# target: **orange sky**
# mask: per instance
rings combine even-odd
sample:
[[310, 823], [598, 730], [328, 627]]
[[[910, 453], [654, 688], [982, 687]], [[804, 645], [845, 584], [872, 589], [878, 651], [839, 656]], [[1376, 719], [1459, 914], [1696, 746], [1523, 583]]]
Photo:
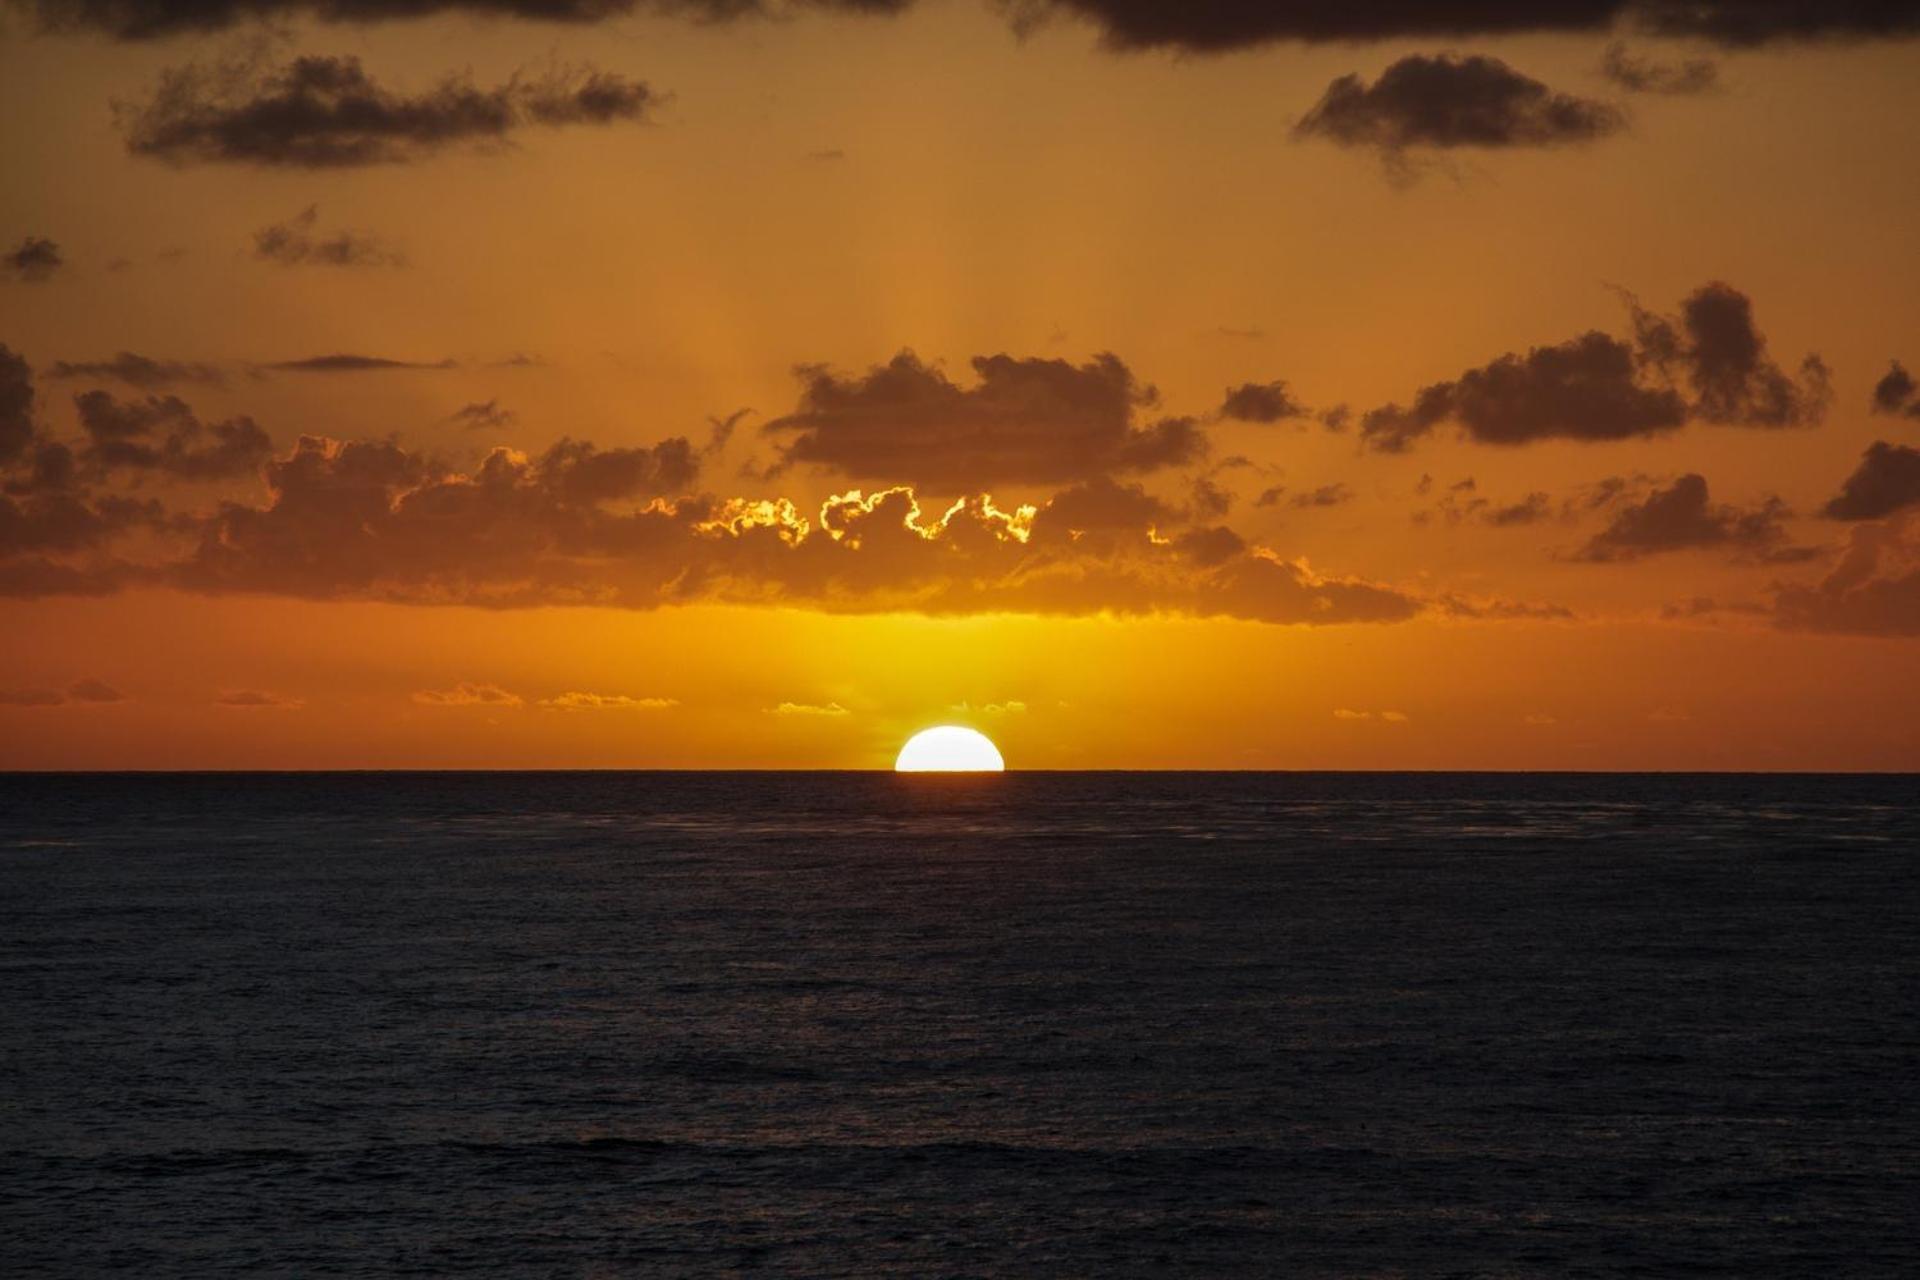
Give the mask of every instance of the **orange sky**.
[[[601, 5], [599, 21], [520, 21], [534, 0], [449, 0], [409, 21], [334, 21], [326, 4], [264, 0], [252, 18], [140, 39], [70, 20], [66, 0], [0, 3], [0, 767], [882, 767], [915, 729], [969, 723], [1000, 743], [1011, 767], [1912, 769], [1920, 764], [1920, 398], [1888, 375], [1920, 360], [1920, 9], [1819, 6], [1823, 30], [1658, 32], [1659, 5], [1533, 5], [1534, 18], [1488, 30], [1407, 31], [1385, 20], [1322, 44], [1289, 21], [1298, 6], [1219, 0], [1235, 48], [1192, 48], [1178, 14], [1122, 0], [1082, 1], [1025, 37], [974, 0], [922, 0], [849, 15], [831, 3], [726, 21]], [[1138, 13], [1175, 14], [1161, 47], [1124, 49]], [[346, 354], [408, 366], [299, 369], [298, 362]]]

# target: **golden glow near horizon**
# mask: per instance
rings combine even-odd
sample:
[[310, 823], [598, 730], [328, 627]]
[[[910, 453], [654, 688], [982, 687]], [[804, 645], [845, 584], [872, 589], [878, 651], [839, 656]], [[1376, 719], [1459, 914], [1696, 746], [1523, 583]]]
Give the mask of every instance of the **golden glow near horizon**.
[[902, 748], [895, 761], [895, 772], [1002, 772], [1005, 768], [1004, 760], [996, 746], [984, 735], [975, 730], [958, 726], [939, 726], [916, 733]]

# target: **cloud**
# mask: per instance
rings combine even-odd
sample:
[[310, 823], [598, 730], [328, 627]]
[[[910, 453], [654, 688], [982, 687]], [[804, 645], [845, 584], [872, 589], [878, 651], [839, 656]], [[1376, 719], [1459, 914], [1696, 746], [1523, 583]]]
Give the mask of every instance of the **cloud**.
[[947, 709], [956, 715], [965, 716], [977, 713], [992, 716], [1019, 715], [1024, 714], [1028, 711], [1028, 706], [1024, 701], [1010, 699], [999, 703], [987, 703], [977, 708], [965, 701], [951, 706]]
[[1603, 33], [1622, 28], [1660, 36], [1700, 37], [1728, 45], [1755, 45], [1777, 40], [1823, 38], [1900, 38], [1920, 33], [1920, 7], [1907, 0], [1441, 0], [1416, 3], [1288, 3], [1281, 0], [1209, 0], [1177, 4], [1159, 0], [1001, 0], [1019, 31], [1028, 31], [1060, 13], [1095, 24], [1107, 46], [1121, 50], [1168, 49], [1198, 53], [1220, 53], [1275, 42], [1348, 42], [1514, 35], [1528, 33]]
[[[24, 433], [16, 456], [0, 466], [0, 595], [103, 594], [126, 586], [504, 608], [578, 604], [645, 609], [701, 602], [798, 607], [843, 613], [1138, 615], [1222, 616], [1282, 624], [1388, 623], [1414, 617], [1427, 603], [1392, 586], [1317, 571], [1212, 522], [1218, 504], [1174, 507], [1139, 484], [1096, 473], [1039, 502], [1003, 507], [979, 490], [924, 508], [913, 485], [847, 490], [805, 512], [790, 499], [695, 493], [702, 453], [683, 437], [616, 449], [564, 438], [536, 455], [498, 446], [467, 472], [390, 440], [304, 438], [276, 457], [249, 418], [208, 426], [177, 396], [120, 399], [100, 390], [76, 396], [84, 435], [70, 444], [34, 432], [31, 374], [18, 358], [0, 368]], [[258, 469], [264, 496], [172, 510], [158, 497], [123, 492], [154, 477], [213, 478]], [[1043, 369], [1040, 381], [1109, 378], [1125, 401], [1141, 398], [1129, 380], [1095, 365]], [[1126, 448], [1078, 440], [1079, 454], [1110, 460]], [[1125, 404], [1104, 429], [1130, 430]]]
[[[1377, 450], [1400, 453], [1444, 423], [1455, 422], [1478, 444], [1517, 445], [1548, 439], [1615, 441], [1673, 432], [1690, 421], [1761, 427], [1811, 426], [1823, 417], [1830, 398], [1826, 368], [1817, 355], [1805, 358], [1798, 378], [1788, 376], [1768, 355], [1746, 294], [1715, 281], [1689, 295], [1678, 318], [1655, 315], [1628, 297], [1636, 337], [1632, 343], [1595, 331], [1556, 345], [1531, 348], [1526, 355], [1507, 354], [1454, 380], [1423, 387], [1409, 408], [1394, 403], [1365, 413], [1360, 424], [1363, 442]], [[1691, 400], [1681, 393], [1682, 381], [1694, 392]]]
[[1913, 537], [1913, 520], [1857, 525], [1851, 532], [1848, 547], [1835, 569], [1817, 586], [1785, 586], [1777, 592], [1774, 610], [1775, 624], [1786, 629], [1868, 636], [1920, 636], [1920, 542]]
[[1343, 483], [1337, 483], [1321, 486], [1311, 491], [1297, 494], [1291, 499], [1291, 505], [1297, 509], [1330, 507], [1347, 504], [1354, 496], [1351, 490]]
[[1920, 386], [1898, 360], [1891, 362], [1888, 373], [1876, 384], [1872, 394], [1871, 412], [1890, 415], [1897, 414], [1920, 418]]
[[324, 373], [376, 372], [395, 370], [437, 370], [455, 368], [455, 363], [450, 359], [437, 362], [419, 362], [348, 353], [337, 353], [271, 363], [259, 367], [272, 371]]
[[544, 709], [572, 712], [623, 710], [663, 710], [680, 706], [678, 699], [655, 697], [633, 697], [628, 695], [570, 691], [550, 698], [540, 700], [539, 705]]
[[40, 31], [54, 33], [83, 32], [132, 41], [225, 30], [253, 20], [272, 21], [311, 16], [327, 23], [367, 23], [450, 14], [579, 25], [598, 23], [633, 14], [679, 17], [702, 23], [722, 23], [748, 18], [779, 18], [810, 10], [889, 15], [907, 9], [913, 0], [190, 0], [16, 0], [17, 6], [32, 14]]
[[1520, 502], [1504, 506], [1493, 507], [1484, 513], [1482, 517], [1487, 524], [1497, 527], [1510, 527], [1537, 523], [1550, 517], [1550, 500], [1546, 493], [1536, 491], [1529, 494]]
[[1596, 331], [1554, 346], [1532, 348], [1525, 356], [1507, 354], [1452, 381], [1423, 387], [1409, 408], [1393, 404], [1366, 412], [1361, 419], [1361, 438], [1371, 449], [1398, 453], [1445, 422], [1457, 422], [1476, 443], [1518, 445], [1546, 439], [1605, 441], [1647, 436], [1678, 429], [1687, 419], [1686, 403], [1674, 389], [1641, 385], [1634, 351], [1629, 345]]
[[209, 364], [155, 359], [122, 350], [110, 360], [86, 362], [57, 361], [45, 371], [47, 376], [57, 379], [75, 379], [114, 380], [144, 390], [153, 390], [183, 383], [196, 383], [214, 386], [224, 385], [225, 377], [218, 368]]
[[1683, 302], [1679, 318], [1661, 317], [1648, 312], [1629, 297], [1641, 359], [1665, 375], [1684, 374], [1696, 394], [1689, 410], [1694, 417], [1713, 423], [1769, 427], [1807, 426], [1821, 421], [1830, 399], [1828, 371], [1817, 354], [1804, 358], [1798, 379], [1789, 376], [1767, 355], [1766, 342], [1754, 323], [1750, 298], [1731, 286], [1717, 280], [1699, 288]]
[[[308, 439], [266, 468], [271, 500], [263, 508], [229, 502], [201, 521], [192, 554], [161, 571], [167, 581], [191, 590], [514, 607], [571, 603], [638, 608], [703, 601], [812, 607], [834, 612], [1123, 614], [1164, 613], [1307, 624], [1400, 621], [1420, 611], [1421, 601], [1390, 587], [1322, 574], [1246, 543], [1227, 528], [1194, 527], [1170, 536], [1143, 525], [1075, 529], [1094, 522], [1083, 512], [1029, 507], [1007, 512], [982, 495], [928, 513], [909, 487], [835, 495], [811, 518], [786, 499], [641, 496], [602, 487], [597, 469], [577, 480], [563, 450], [558, 463], [497, 448], [472, 475], [445, 472], [389, 443]], [[632, 474], [624, 462], [604, 475]]]
[[1080, 534], [1091, 532], [1128, 531], [1154, 527], [1175, 521], [1176, 513], [1169, 505], [1149, 493], [1140, 484], [1122, 483], [1104, 477], [1081, 483], [1054, 495], [1047, 507], [1049, 524]]
[[590, 68], [556, 67], [537, 77], [520, 72], [504, 85], [481, 89], [465, 76], [449, 76], [427, 92], [410, 96], [377, 85], [354, 57], [304, 56], [273, 70], [250, 65], [189, 65], [165, 71], [154, 94], [142, 104], [117, 104], [116, 113], [130, 153], [181, 165], [216, 163], [319, 169], [410, 162], [456, 145], [497, 151], [523, 128], [643, 121], [658, 98], [644, 83]]
[[1193, 479], [1190, 492], [1189, 512], [1194, 518], [1208, 520], [1224, 518], [1230, 511], [1233, 503], [1233, 494], [1206, 475]]
[[102, 389], [77, 394], [74, 403], [89, 443], [79, 457], [83, 466], [101, 474], [115, 470], [150, 471], [190, 480], [230, 478], [255, 473], [271, 454], [271, 438], [248, 416], [211, 424], [201, 422], [184, 401], [172, 396], [121, 401]]
[[785, 440], [775, 472], [808, 463], [855, 478], [905, 481], [934, 492], [959, 492], [996, 484], [1068, 482], [1103, 475], [1144, 472], [1197, 460], [1207, 449], [1205, 435], [1191, 418], [1166, 418], [1140, 425], [1135, 415], [1158, 402], [1154, 388], [1138, 384], [1128, 367], [1114, 355], [1103, 354], [1080, 366], [1059, 359], [980, 356], [971, 361], [976, 385], [963, 388], [907, 350], [860, 376], [844, 376], [816, 364], [799, 368], [803, 389], [797, 410], [762, 426], [763, 433]]
[[1410, 719], [1405, 713], [1395, 710], [1376, 711], [1354, 709], [1342, 707], [1334, 709], [1332, 713], [1334, 719], [1351, 722], [1372, 721], [1377, 720], [1384, 723], [1399, 724], [1409, 723]]
[[1875, 441], [1864, 453], [1857, 468], [1843, 483], [1840, 493], [1823, 506], [1822, 514], [1834, 519], [1855, 521], [1880, 519], [1904, 508], [1920, 503], [1920, 451], [1907, 446]]
[[305, 706], [304, 700], [255, 689], [239, 689], [222, 692], [215, 700], [215, 705], [228, 708], [247, 710], [296, 710]]
[[116, 688], [96, 678], [81, 678], [67, 687], [67, 697], [76, 703], [111, 704], [126, 701], [126, 695]]
[[1286, 381], [1279, 380], [1263, 384], [1245, 383], [1226, 391], [1218, 416], [1237, 421], [1265, 424], [1306, 417], [1312, 412], [1294, 397]]
[[454, 411], [449, 417], [449, 421], [459, 424], [471, 430], [484, 429], [503, 429], [512, 425], [517, 421], [517, 415], [501, 406], [496, 398], [483, 402], [472, 402]]
[[35, 396], [31, 369], [25, 359], [0, 342], [0, 467], [8, 464], [24, 455], [36, 435], [32, 416]]
[[1602, 75], [1630, 92], [1675, 96], [1709, 93], [1718, 88], [1718, 65], [1710, 59], [1692, 59], [1680, 62], [1666, 62], [1629, 53], [1623, 44], [1616, 42], [1608, 46], [1602, 61]]
[[15, 250], [0, 255], [0, 276], [10, 276], [22, 282], [39, 283], [48, 280], [63, 264], [64, 260], [56, 243], [43, 237], [27, 236]]
[[341, 231], [323, 235], [313, 234], [318, 217], [318, 206], [311, 205], [296, 216], [284, 222], [270, 225], [254, 233], [254, 257], [285, 266], [312, 265], [343, 267], [398, 267], [406, 264], [404, 255], [373, 237], [352, 231]]
[[842, 717], [852, 714], [849, 710], [836, 702], [832, 702], [822, 705], [783, 701], [776, 706], [766, 709], [767, 714], [786, 716]]
[[0, 689], [0, 707], [27, 708], [39, 708], [63, 705], [67, 700], [65, 694], [58, 689], [42, 688], [29, 688]]
[[516, 708], [524, 705], [524, 699], [494, 684], [461, 682], [449, 689], [415, 691], [410, 698], [416, 704], [439, 707], [459, 707], [482, 706]]
[[1594, 536], [1575, 558], [1589, 562], [1629, 561], [1647, 555], [1694, 548], [1725, 547], [1753, 559], [1803, 559], [1796, 553], [1780, 556], [1784, 533], [1779, 521], [1788, 513], [1779, 499], [1769, 499], [1756, 508], [1744, 509], [1711, 503], [1705, 477], [1690, 472], [1677, 478], [1667, 489], [1657, 489], [1642, 501], [1623, 507], [1604, 530]]
[[1410, 149], [1537, 148], [1589, 143], [1624, 130], [1627, 118], [1618, 107], [1555, 91], [1497, 59], [1479, 55], [1460, 58], [1446, 55], [1410, 55], [1390, 65], [1371, 86], [1352, 73], [1333, 80], [1318, 103], [1295, 125], [1295, 137], [1324, 139], [1344, 147], [1373, 147], [1392, 160]]

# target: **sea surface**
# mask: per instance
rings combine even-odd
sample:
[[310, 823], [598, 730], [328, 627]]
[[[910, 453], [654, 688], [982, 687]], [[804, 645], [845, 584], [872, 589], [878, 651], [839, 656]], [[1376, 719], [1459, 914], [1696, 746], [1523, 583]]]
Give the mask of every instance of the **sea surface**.
[[1675, 1275], [1914, 1276], [1920, 1269], [1920, 781], [1910, 777], [1129, 774], [588, 774], [0, 776], [0, 1275], [579, 1276]]

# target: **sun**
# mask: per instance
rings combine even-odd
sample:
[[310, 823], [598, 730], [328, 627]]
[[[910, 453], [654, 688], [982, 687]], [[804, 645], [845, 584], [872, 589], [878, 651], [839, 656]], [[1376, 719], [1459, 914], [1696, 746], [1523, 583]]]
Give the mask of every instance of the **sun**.
[[896, 772], [1000, 772], [1005, 770], [1004, 761], [999, 751], [987, 737], [974, 730], [957, 726], [938, 726], [915, 734], [899, 752], [894, 766]]

